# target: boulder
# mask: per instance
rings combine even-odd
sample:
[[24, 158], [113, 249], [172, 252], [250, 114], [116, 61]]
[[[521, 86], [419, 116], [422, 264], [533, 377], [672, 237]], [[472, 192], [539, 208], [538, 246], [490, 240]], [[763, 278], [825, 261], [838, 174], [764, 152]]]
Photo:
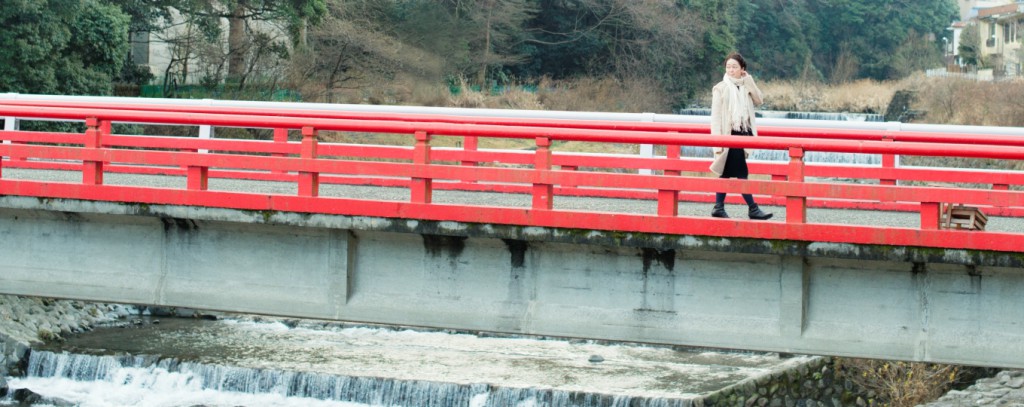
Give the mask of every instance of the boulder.
[[39, 394], [35, 393], [28, 389], [23, 388], [15, 390], [13, 396], [14, 400], [24, 405], [30, 405], [37, 404], [41, 402], [43, 398]]

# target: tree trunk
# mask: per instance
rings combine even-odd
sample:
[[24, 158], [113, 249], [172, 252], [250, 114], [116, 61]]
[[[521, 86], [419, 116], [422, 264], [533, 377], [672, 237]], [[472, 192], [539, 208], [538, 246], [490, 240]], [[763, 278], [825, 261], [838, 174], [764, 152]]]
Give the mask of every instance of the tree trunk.
[[491, 39], [491, 30], [494, 2], [491, 0], [487, 9], [487, 16], [484, 22], [484, 28], [485, 40], [482, 51], [483, 55], [481, 65], [478, 74], [478, 78], [477, 82], [479, 83], [481, 92], [485, 91], [486, 87], [485, 83], [486, 79], [487, 69], [490, 57]]
[[297, 31], [298, 38], [296, 40], [296, 47], [304, 49], [308, 46], [308, 17], [304, 17], [300, 19], [299, 24]]
[[239, 0], [230, 15], [232, 16], [228, 18], [229, 23], [228, 40], [228, 69], [227, 82], [240, 83], [245, 70], [245, 24], [244, 15], [246, 8], [246, 1]]

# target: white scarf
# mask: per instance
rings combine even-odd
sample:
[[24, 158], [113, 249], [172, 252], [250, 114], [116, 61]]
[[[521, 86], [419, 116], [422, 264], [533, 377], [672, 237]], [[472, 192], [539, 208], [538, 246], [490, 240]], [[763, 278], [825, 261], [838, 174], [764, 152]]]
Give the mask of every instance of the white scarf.
[[740, 79], [734, 78], [726, 74], [722, 81], [727, 81], [733, 86], [727, 86], [727, 107], [729, 112], [730, 122], [732, 129], [737, 131], [748, 130], [752, 129], [752, 119], [754, 116], [753, 103], [748, 95], [748, 91], [744, 85], [744, 80]]

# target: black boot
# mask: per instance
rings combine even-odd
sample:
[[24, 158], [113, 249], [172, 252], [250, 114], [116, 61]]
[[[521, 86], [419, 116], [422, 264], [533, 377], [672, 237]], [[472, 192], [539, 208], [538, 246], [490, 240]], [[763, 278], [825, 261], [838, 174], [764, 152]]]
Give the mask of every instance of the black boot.
[[724, 208], [724, 203], [716, 203], [712, 212], [711, 216], [717, 218], [729, 218], [729, 217]]
[[749, 210], [748, 215], [750, 219], [757, 220], [765, 220], [769, 219], [774, 215], [771, 213], [765, 213], [755, 204], [749, 206]]

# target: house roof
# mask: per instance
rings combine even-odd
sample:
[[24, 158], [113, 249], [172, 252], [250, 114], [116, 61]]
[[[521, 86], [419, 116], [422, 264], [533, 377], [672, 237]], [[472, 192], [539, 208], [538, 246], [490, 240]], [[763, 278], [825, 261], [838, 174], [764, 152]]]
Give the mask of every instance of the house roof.
[[1013, 14], [1024, 12], [1024, 4], [1016, 3], [993, 7], [983, 8], [978, 10], [977, 18], [1001, 18]]

